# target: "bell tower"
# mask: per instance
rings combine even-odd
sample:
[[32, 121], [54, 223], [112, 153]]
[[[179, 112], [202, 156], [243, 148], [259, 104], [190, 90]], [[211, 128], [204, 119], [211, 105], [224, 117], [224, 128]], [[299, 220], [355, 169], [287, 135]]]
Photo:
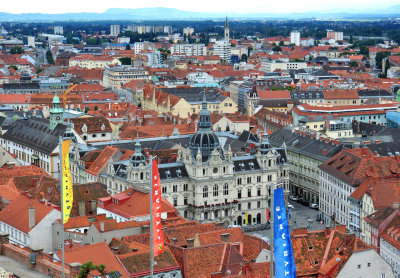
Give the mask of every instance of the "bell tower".
[[50, 129], [52, 130], [56, 129], [55, 128], [58, 124], [62, 124], [64, 120], [63, 115], [64, 112], [60, 105], [60, 100], [58, 96], [56, 94], [53, 98], [52, 107], [49, 112], [50, 114]]
[[229, 25], [227, 15], [226, 17], [225, 25], [224, 34], [224, 38], [225, 42], [229, 43], [230, 39], [229, 34]]

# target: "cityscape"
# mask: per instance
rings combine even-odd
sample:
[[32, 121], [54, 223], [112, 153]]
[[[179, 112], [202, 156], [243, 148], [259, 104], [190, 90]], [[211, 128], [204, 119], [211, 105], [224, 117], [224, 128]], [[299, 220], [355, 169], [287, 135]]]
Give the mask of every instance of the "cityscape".
[[36, 3], [23, 0], [19, 6], [9, 3], [0, 8], [0, 277], [65, 278], [107, 277], [178, 278], [400, 278], [400, 7], [396, 1], [385, 0], [381, 3], [354, 1], [322, 4], [307, 0], [301, 3], [289, 1], [287, 8], [277, 3], [269, 5], [251, 0], [246, 5], [237, 2], [167, 3], [152, 0], [147, 3], [100, 3], [71, 1], [66, 7], [43, 0]]

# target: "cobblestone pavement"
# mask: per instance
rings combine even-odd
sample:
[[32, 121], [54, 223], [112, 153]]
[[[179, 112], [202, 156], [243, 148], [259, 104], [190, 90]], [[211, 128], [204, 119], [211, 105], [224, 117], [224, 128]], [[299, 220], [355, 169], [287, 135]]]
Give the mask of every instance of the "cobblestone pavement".
[[[289, 225], [291, 233], [294, 229], [303, 228], [308, 228], [308, 230], [322, 230], [326, 228], [325, 224], [320, 223], [317, 218], [319, 211], [303, 205], [295, 201], [289, 200], [289, 203], [294, 206], [294, 209], [289, 209], [290, 216], [289, 221]], [[264, 230], [260, 231], [250, 232], [248, 234], [259, 236], [263, 238], [268, 242], [270, 235], [270, 230]]]

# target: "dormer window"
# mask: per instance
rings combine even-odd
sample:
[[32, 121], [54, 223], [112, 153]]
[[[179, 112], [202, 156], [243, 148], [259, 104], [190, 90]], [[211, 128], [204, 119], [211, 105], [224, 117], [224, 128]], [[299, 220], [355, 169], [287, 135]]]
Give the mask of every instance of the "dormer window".
[[178, 177], [182, 177], [182, 174], [180, 169], [179, 168], [176, 172], [176, 173]]
[[253, 170], [254, 170], [254, 163], [253, 162], [249, 162], [250, 169]]
[[169, 170], [168, 169], [165, 173], [165, 174], [167, 178], [171, 178], [171, 174]]

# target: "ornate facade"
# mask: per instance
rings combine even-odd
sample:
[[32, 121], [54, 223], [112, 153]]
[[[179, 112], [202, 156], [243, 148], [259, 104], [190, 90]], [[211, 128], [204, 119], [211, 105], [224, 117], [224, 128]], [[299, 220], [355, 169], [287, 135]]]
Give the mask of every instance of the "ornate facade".
[[[178, 149], [178, 156], [175, 163], [159, 163], [159, 169], [162, 186], [162, 196], [174, 205], [182, 216], [189, 220], [193, 219], [200, 222], [215, 221], [223, 221], [227, 224], [238, 225], [249, 225], [265, 223], [267, 218], [266, 214], [269, 207], [270, 185], [274, 184], [288, 189], [289, 183], [289, 170], [285, 148], [273, 148], [268, 141], [268, 136], [264, 133], [261, 142], [252, 142], [257, 145], [259, 149], [251, 154], [246, 152], [241, 155], [237, 155], [226, 142], [222, 145], [217, 134], [211, 130], [210, 113], [207, 108], [207, 103], [204, 98], [200, 112], [197, 132], [190, 137], [184, 148], [181, 142], [175, 145]], [[135, 153], [131, 158], [114, 162], [108, 162], [106, 173], [101, 175], [100, 181], [106, 185], [110, 194], [116, 194], [130, 187], [148, 191], [150, 187], [148, 157], [144, 154], [139, 138], [135, 142]]]

